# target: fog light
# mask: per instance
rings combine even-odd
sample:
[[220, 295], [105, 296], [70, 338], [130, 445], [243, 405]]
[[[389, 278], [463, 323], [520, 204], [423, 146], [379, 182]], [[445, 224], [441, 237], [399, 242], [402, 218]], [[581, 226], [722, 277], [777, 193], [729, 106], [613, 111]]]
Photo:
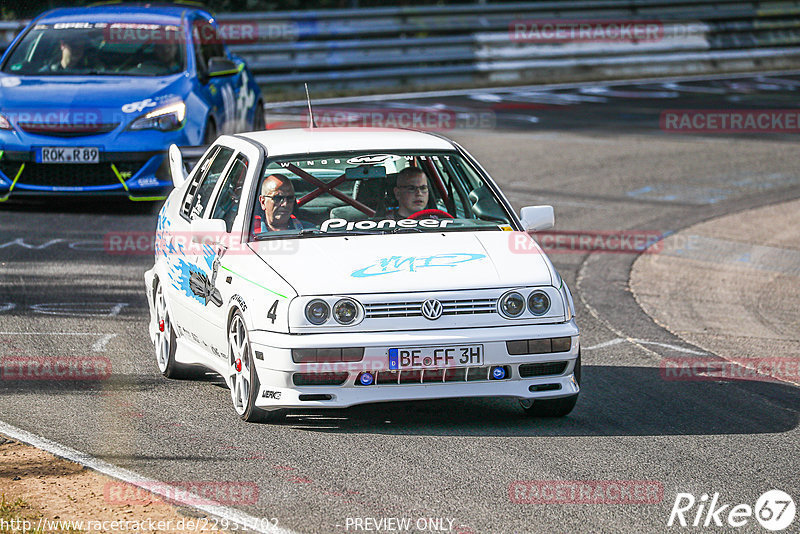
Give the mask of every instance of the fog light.
[[505, 378], [506, 378], [507, 373], [504, 367], [498, 366], [492, 368], [491, 375], [492, 379], [497, 380], [501, 380]]
[[358, 377], [358, 381], [361, 385], [366, 386], [371, 386], [374, 382], [374, 377], [372, 373], [368, 372], [361, 372]]

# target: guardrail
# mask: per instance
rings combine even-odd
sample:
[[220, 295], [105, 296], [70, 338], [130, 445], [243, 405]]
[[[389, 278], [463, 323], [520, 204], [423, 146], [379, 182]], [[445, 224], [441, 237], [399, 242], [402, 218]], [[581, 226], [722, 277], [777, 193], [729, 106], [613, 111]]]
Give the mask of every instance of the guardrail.
[[[310, 83], [316, 96], [326, 92], [346, 92], [475, 86], [503, 84], [570, 81], [664, 75], [788, 69], [800, 67], [800, 0], [783, 0], [742, 2], [719, 0], [570, 0], [494, 4], [218, 14], [221, 24], [249, 26], [257, 40], [231, 46], [232, 50], [246, 59], [266, 95], [298, 91], [304, 82]], [[550, 39], [533, 31], [549, 23], [570, 27], [583, 23], [598, 30], [616, 25], [656, 25], [658, 36], [620, 35], [615, 39], [578, 38]], [[0, 32], [15, 31], [21, 23], [0, 23]], [[526, 31], [514, 31], [521, 23]]]

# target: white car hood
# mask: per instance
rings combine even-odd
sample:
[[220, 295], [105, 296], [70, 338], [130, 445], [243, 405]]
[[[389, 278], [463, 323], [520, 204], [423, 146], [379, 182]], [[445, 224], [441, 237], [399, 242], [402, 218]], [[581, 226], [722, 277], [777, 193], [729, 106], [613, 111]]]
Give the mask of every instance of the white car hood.
[[338, 237], [314, 237], [292, 240], [293, 247], [285, 246], [277, 253], [275, 240], [250, 243], [252, 249], [302, 295], [330, 295], [449, 290], [537, 285], [553, 285], [550, 264], [537, 245], [526, 247], [514, 246], [515, 239], [530, 239], [527, 235], [516, 232], [483, 231], [479, 232], [459, 232]]

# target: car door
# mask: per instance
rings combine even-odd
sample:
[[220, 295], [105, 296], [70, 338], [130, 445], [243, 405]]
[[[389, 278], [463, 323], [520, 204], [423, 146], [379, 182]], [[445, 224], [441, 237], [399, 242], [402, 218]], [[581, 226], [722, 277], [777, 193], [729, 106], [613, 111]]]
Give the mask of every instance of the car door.
[[227, 146], [218, 145], [208, 152], [188, 187], [170, 236], [168, 246], [171, 252], [167, 256], [169, 276], [172, 282], [168, 288], [173, 315], [180, 330], [186, 334], [186, 338], [198, 344], [203, 345], [201, 334], [207, 321], [203, 316], [207, 300], [201, 291], [204, 282], [203, 277], [208, 270], [202, 268], [201, 259], [206, 252], [203, 247], [192, 242], [191, 221], [204, 216], [209, 207], [218, 183], [224, 172], [232, 162], [235, 150]]
[[233, 161], [219, 185], [214, 204], [207, 214], [208, 218], [225, 220], [226, 235], [221, 238], [222, 243], [214, 247], [207, 246], [206, 251], [213, 256], [197, 259], [202, 262], [199, 268], [206, 268], [210, 258], [210, 267], [208, 292], [212, 297], [206, 305], [205, 316], [209, 322], [202, 335], [205, 343], [212, 347], [212, 352], [222, 358], [227, 352], [227, 331], [228, 305], [234, 292], [230, 283], [231, 273], [236, 271], [235, 263], [238, 256], [249, 251], [241, 238], [243, 221], [239, 216], [245, 185], [254, 173], [252, 161], [246, 154], [239, 152], [233, 157]]
[[211, 112], [216, 121], [217, 133], [222, 134], [230, 134], [245, 130], [240, 123], [240, 115], [237, 111], [238, 100], [241, 92], [241, 80], [243, 69], [237, 68], [231, 70], [229, 74], [218, 75], [209, 71], [209, 61], [215, 58], [230, 59], [223, 44], [215, 23], [198, 17], [193, 23], [192, 30], [195, 61], [198, 77], [204, 97], [211, 105]]

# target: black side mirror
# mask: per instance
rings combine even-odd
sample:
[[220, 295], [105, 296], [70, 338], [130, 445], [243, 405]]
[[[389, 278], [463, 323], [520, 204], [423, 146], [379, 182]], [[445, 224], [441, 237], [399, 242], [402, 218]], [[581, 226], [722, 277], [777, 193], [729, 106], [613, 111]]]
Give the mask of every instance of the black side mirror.
[[206, 76], [213, 77], [233, 75], [237, 73], [239, 69], [239, 67], [237, 63], [225, 57], [213, 57], [208, 60], [208, 72]]

